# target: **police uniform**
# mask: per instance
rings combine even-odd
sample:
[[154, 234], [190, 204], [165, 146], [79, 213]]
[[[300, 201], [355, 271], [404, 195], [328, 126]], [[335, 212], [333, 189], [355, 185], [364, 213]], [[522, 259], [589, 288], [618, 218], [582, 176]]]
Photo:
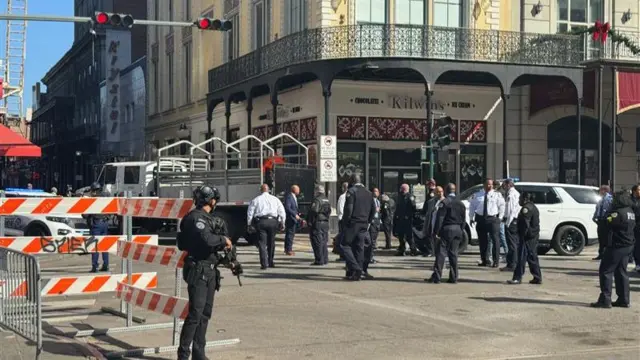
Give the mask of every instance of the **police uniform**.
[[381, 225], [381, 205], [380, 200], [376, 197], [373, 198], [375, 211], [374, 216], [369, 226], [368, 233], [365, 239], [363, 270], [364, 278], [369, 279], [373, 278], [368, 274], [368, 268], [370, 264], [375, 263], [374, 257], [375, 251], [377, 244], [377, 240], [379, 233]]
[[525, 201], [521, 208], [516, 221], [517, 225], [517, 232], [519, 239], [518, 250], [519, 248], [518, 256], [512, 279], [509, 284], [520, 284], [525, 271], [525, 264], [529, 263], [529, 268], [533, 278], [530, 282], [532, 284], [542, 284], [542, 276], [537, 251], [537, 247], [540, 230], [539, 211], [536, 205], [531, 201]]
[[[634, 229], [636, 224], [635, 215], [631, 207], [633, 204], [629, 194], [625, 192], [616, 194], [613, 199], [610, 210], [606, 217], [608, 233], [609, 233], [608, 241], [604, 249], [599, 269], [600, 285], [601, 292], [598, 301], [591, 304], [591, 306], [608, 308], [612, 306], [621, 307], [630, 307], [630, 299], [629, 278], [627, 272], [627, 268], [629, 257], [635, 243], [634, 234]], [[618, 297], [616, 301], [612, 303], [611, 298], [613, 283], [613, 278], [615, 278], [616, 293]]]
[[[640, 270], [640, 222], [637, 221], [634, 230], [634, 235], [635, 241], [633, 255], [634, 261], [636, 266], [636, 270]], [[640, 219], [640, 199], [633, 197], [633, 204], [632, 208], [634, 212], [636, 219]]]
[[[476, 222], [476, 227], [479, 243], [481, 259], [479, 266], [488, 266], [492, 263], [493, 267], [499, 267], [500, 231], [500, 226], [501, 220], [504, 216], [505, 206], [505, 201], [503, 196], [497, 191], [492, 190], [488, 192], [483, 191], [476, 193], [469, 206], [469, 217]], [[491, 255], [489, 252], [489, 240], [493, 244]]]
[[386, 195], [383, 194], [381, 204], [381, 227], [384, 233], [385, 237], [385, 249], [391, 249], [391, 242], [393, 230], [393, 221], [395, 209], [395, 202], [390, 198]]
[[340, 245], [341, 251], [347, 265], [346, 278], [349, 280], [353, 280], [357, 281], [361, 279], [363, 273], [364, 253], [364, 246], [368, 232], [369, 225], [373, 219], [375, 211], [375, 206], [372, 193], [360, 183], [355, 183], [347, 192], [345, 202], [344, 212], [342, 220], [344, 224], [344, 235], [341, 239]]
[[251, 201], [247, 210], [247, 222], [249, 229], [256, 230], [258, 239], [257, 243], [259, 252], [261, 267], [263, 270], [269, 267], [274, 267], [275, 243], [275, 237], [278, 230], [279, 226], [283, 227], [286, 215], [281, 200], [265, 191]]
[[608, 235], [607, 216], [612, 200], [612, 196], [610, 193], [606, 193], [598, 202], [593, 216], [593, 220], [597, 225], [597, 232], [598, 240], [599, 244], [598, 255], [594, 260], [600, 260], [602, 256], [605, 247], [608, 241], [609, 233]]
[[331, 208], [329, 200], [323, 193], [319, 193], [314, 199], [311, 205], [308, 215], [308, 221], [310, 228], [310, 240], [314, 255], [314, 260], [313, 265], [324, 265], [328, 264], [328, 243], [329, 221], [331, 213]]
[[442, 278], [442, 272], [446, 257], [448, 257], [450, 266], [448, 283], [456, 283], [458, 278], [458, 250], [463, 236], [464, 226], [466, 219], [466, 206], [459, 200], [453, 197], [447, 197], [439, 202], [434, 211], [437, 212], [433, 227], [433, 233], [436, 237], [435, 248], [435, 260], [432, 277], [427, 281], [434, 283], [439, 283]]
[[183, 269], [183, 279], [188, 283], [189, 311], [181, 331], [178, 355], [178, 360], [185, 360], [189, 359], [191, 343], [193, 342], [193, 359], [205, 360], [206, 333], [209, 319], [211, 318], [215, 291], [219, 289], [220, 281], [220, 274], [217, 269], [218, 261], [217, 251], [223, 250], [226, 245], [226, 237], [227, 230], [225, 222], [220, 218], [214, 216], [203, 209], [204, 205], [209, 204], [212, 199], [218, 200], [220, 196], [218, 190], [204, 185], [194, 191], [194, 201], [196, 208], [190, 212], [182, 219], [178, 236], [178, 246], [180, 250], [187, 251], [189, 255], [185, 261]]
[[406, 245], [409, 245], [411, 255], [415, 257], [418, 253], [413, 237], [412, 221], [416, 210], [415, 197], [408, 192], [399, 195], [394, 219], [394, 228], [400, 243], [396, 256], [404, 256], [406, 251]]
[[[83, 214], [82, 216], [87, 222], [88, 228], [89, 226], [91, 236], [103, 236], [108, 235], [108, 219], [107, 215], [97, 214]], [[98, 264], [100, 253], [96, 252], [91, 252], [92, 266], [91, 272], [94, 273], [98, 271], [99, 264]], [[103, 264], [99, 271], [109, 271], [109, 252], [103, 252], [102, 255]], [[93, 196], [101, 196], [102, 186], [96, 182], [90, 186], [90, 191], [96, 195]]]

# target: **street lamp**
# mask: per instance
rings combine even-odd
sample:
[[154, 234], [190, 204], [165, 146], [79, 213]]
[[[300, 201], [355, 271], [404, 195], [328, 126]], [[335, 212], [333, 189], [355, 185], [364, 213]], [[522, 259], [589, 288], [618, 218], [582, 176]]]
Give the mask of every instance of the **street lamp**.
[[75, 151], [75, 155], [76, 157], [74, 163], [74, 181], [73, 183], [77, 190], [78, 186], [78, 171], [79, 167], [78, 164], [80, 156], [81, 158], [82, 152], [80, 151]]
[[623, 148], [624, 144], [624, 141], [622, 137], [622, 130], [619, 124], [616, 124], [615, 137], [615, 153], [618, 154], [622, 153]]

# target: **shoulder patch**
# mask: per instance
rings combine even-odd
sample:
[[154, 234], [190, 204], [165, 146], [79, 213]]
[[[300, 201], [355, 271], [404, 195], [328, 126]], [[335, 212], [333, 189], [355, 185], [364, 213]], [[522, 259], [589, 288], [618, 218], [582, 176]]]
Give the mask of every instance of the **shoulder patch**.
[[527, 214], [529, 211], [530, 210], [526, 207], [524, 207], [523, 206], [522, 211], [523, 214]]
[[199, 219], [196, 223], [196, 227], [200, 230], [201, 230], [205, 229], [206, 225], [206, 224], [203, 220]]
[[618, 214], [617, 212], [613, 212], [613, 214], [612, 212], [610, 216], [613, 218], [615, 218], [619, 215]]
[[414, 201], [415, 199], [414, 195], [413, 197], [412, 195], [410, 198], [411, 201]]

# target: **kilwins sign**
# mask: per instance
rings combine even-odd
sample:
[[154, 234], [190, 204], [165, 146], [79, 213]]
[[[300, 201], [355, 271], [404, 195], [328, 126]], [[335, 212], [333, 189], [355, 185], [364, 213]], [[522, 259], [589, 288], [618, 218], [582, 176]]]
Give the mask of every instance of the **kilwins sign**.
[[[406, 95], [398, 95], [390, 94], [388, 97], [387, 106], [393, 109], [413, 110], [427, 109], [427, 100], [426, 96], [418, 97]], [[432, 98], [431, 105], [431, 110], [438, 111], [442, 111], [453, 108], [469, 109], [477, 107], [474, 103], [460, 100], [452, 101], [443, 101], [436, 98]]]

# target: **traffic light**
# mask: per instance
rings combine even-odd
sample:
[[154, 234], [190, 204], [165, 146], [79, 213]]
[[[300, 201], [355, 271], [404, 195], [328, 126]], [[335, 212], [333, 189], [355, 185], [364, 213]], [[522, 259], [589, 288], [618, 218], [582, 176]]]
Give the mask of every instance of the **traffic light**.
[[231, 21], [226, 20], [214, 19], [203, 17], [195, 21], [194, 24], [198, 29], [203, 30], [211, 30], [224, 31], [228, 31], [232, 29], [232, 25]]
[[131, 28], [134, 24], [134, 20], [132, 16], [127, 14], [108, 13], [102, 12], [96, 12], [93, 18], [94, 23], [101, 25], [109, 25], [119, 27]]
[[437, 120], [437, 126], [435, 130], [434, 128], [434, 133], [433, 138], [435, 142], [439, 148], [443, 148], [450, 145], [451, 141], [452, 129], [451, 125], [452, 121], [451, 117], [447, 116]]

